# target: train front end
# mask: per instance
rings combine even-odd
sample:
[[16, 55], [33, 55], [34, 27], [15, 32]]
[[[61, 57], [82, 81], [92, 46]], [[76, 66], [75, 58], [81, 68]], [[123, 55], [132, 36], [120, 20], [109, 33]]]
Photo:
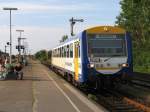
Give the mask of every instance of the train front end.
[[90, 77], [94, 75], [94, 76], [105, 77], [112, 77], [110, 78], [117, 77], [123, 77], [129, 75], [132, 71], [132, 62], [131, 43], [131, 39], [129, 35], [125, 30], [118, 27], [108, 26], [103, 26], [99, 27], [96, 27], [86, 30], [86, 39], [87, 47], [88, 69], [88, 76]]

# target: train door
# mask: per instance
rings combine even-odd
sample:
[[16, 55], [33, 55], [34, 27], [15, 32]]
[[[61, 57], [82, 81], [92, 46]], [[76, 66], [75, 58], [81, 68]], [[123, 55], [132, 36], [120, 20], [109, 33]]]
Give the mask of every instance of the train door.
[[75, 42], [74, 45], [74, 70], [75, 74], [74, 78], [77, 82], [78, 81], [79, 75], [79, 42]]

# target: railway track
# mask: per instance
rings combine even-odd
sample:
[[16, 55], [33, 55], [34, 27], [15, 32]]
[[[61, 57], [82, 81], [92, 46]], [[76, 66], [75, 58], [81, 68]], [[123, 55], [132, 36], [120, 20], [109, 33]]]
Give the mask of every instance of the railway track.
[[150, 74], [140, 73], [136, 72], [134, 73], [133, 74], [133, 75], [131, 79], [131, 83], [135, 85], [142, 86], [140, 87], [148, 88], [149, 90], [150, 86]]
[[112, 90], [111, 91], [109, 90], [103, 90], [103, 92], [96, 95], [98, 99], [98, 103], [102, 105], [108, 109], [109, 111], [114, 112], [150, 112], [150, 107], [146, 107], [146, 106], [134, 100], [124, 96], [117, 92]]
[[[110, 111], [113, 112], [150, 112], [150, 108], [149, 105], [146, 105], [148, 104], [144, 102], [146, 102], [145, 99], [140, 98], [136, 98], [136, 95], [130, 96], [130, 94], [127, 94], [125, 93], [126, 89], [122, 89], [122, 91], [118, 91], [115, 89], [113, 90], [109, 90], [105, 89], [101, 92], [97, 94], [96, 95], [97, 99], [98, 98], [97, 102], [102, 105]], [[142, 77], [141, 79], [141, 75], [138, 74], [138, 76], [135, 75], [130, 84], [131, 85], [130, 88], [132, 85], [134, 89], [134, 86], [139, 86], [141, 88], [145, 87], [143, 88], [149, 89], [150, 87], [150, 77], [146, 78], [148, 77], [146, 75], [142, 76]]]
[[132, 84], [140, 86], [147, 88], [150, 88], [150, 82], [148, 81], [143, 80], [139, 79], [135, 79], [131, 81]]
[[110, 90], [112, 89], [104, 89], [99, 92], [92, 90], [93, 91], [89, 90], [88, 89], [88, 93], [84, 88], [84, 91], [80, 89], [83, 93], [89, 95], [87, 94], [92, 94], [93, 96], [93, 98], [89, 98], [95, 101], [99, 104], [108, 109], [108, 111], [113, 112], [150, 112], [150, 107], [145, 104], [144, 103], [137, 100], [130, 96], [128, 98], [128, 95], [123, 93], [124, 92], [117, 91], [114, 89]]
[[129, 98], [125, 95], [124, 95], [121, 93], [115, 90], [113, 90], [103, 89], [102, 92], [98, 93], [94, 91], [94, 93], [92, 90], [92, 93], [91, 92], [91, 90], [89, 93], [89, 90], [81, 89], [80, 87], [80, 89], [84, 94], [89, 95], [87, 94], [92, 94], [97, 98], [96, 102], [101, 105], [108, 109], [111, 112], [150, 112], [150, 107], [148, 107], [145, 105], [139, 102], [134, 99]]

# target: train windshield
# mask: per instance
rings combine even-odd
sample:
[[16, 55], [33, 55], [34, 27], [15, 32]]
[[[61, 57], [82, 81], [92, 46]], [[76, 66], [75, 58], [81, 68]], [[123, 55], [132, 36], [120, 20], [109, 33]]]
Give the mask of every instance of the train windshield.
[[125, 35], [121, 34], [96, 34], [98, 35], [93, 34], [89, 34], [87, 35], [88, 45], [88, 53], [89, 57], [104, 57], [119, 56], [126, 56], [126, 46]]

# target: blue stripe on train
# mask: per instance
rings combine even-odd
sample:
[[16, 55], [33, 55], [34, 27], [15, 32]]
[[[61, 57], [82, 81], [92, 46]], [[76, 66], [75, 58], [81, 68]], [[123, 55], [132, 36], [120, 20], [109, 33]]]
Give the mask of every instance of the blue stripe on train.
[[81, 33], [83, 34], [80, 35], [81, 47], [81, 52], [80, 50], [81, 54], [81, 58], [82, 72], [81, 76], [79, 80], [81, 81], [79, 82], [86, 82], [87, 80], [88, 73], [87, 66], [88, 62], [89, 64], [87, 54], [87, 49], [86, 45], [87, 47], [86, 33], [85, 31]]

